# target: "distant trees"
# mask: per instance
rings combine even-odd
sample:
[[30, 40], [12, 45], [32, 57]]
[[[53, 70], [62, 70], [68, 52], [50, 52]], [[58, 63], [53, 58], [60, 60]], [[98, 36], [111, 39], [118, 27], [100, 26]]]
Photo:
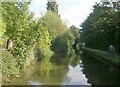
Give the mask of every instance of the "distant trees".
[[79, 32], [78, 32], [79, 30], [74, 26], [69, 29], [69, 27], [68, 29], [65, 23], [64, 25], [64, 23], [59, 17], [59, 16], [50, 11], [49, 11], [45, 14], [46, 15], [42, 17], [41, 20], [44, 26], [46, 26], [51, 37], [52, 41], [51, 49], [56, 53], [62, 53], [62, 55], [66, 55], [70, 54], [70, 50], [72, 49], [73, 45], [74, 43], [75, 45], [75, 38], [77, 42], [77, 38], [79, 37]]
[[67, 28], [66, 24], [64, 24], [64, 22], [58, 17], [59, 16], [50, 11], [49, 11], [42, 17], [41, 21], [42, 20], [44, 27], [45, 25], [48, 29], [48, 33], [49, 31], [51, 38], [52, 36], [52, 40], [55, 40], [55, 38], [64, 34], [65, 32], [66, 34]]
[[60, 53], [64, 56], [70, 56], [75, 53], [75, 50], [73, 49], [76, 49], [77, 44], [80, 38], [80, 36], [79, 29], [73, 25], [73, 26], [70, 27], [65, 34], [61, 36], [56, 38], [53, 44], [52, 43], [53, 50], [55, 53], [59, 53], [60, 55]]
[[120, 48], [118, 44], [119, 43], [120, 43], [118, 40], [119, 36], [120, 38], [119, 32], [120, 34], [120, 24], [119, 26], [120, 21], [119, 17], [120, 17], [119, 7], [120, 1], [119, 3], [118, 1], [116, 6], [114, 2], [112, 5], [112, 6], [108, 4], [102, 3], [103, 4], [98, 4], [94, 5], [93, 10], [93, 11], [88, 17], [82, 24], [81, 26], [82, 28], [81, 38], [81, 42], [85, 42], [87, 47], [103, 50], [108, 50], [109, 45], [112, 44], [117, 48], [118, 48], [120, 52]]
[[78, 47], [78, 43], [80, 42], [80, 29], [73, 25], [71, 26], [70, 27], [70, 31], [74, 36], [75, 37], [75, 41], [74, 48], [76, 49], [80, 48]]
[[42, 22], [44, 26], [46, 26], [50, 35], [52, 39], [52, 43], [51, 48], [55, 53], [58, 53], [64, 56], [69, 55], [69, 56], [75, 52], [73, 48], [74, 48], [74, 45], [76, 48], [76, 45], [78, 42], [80, 38], [80, 36], [79, 29], [76, 27], [74, 25], [69, 28], [67, 26], [60, 18], [58, 14], [58, 5], [57, 5], [55, 0], [48, 0], [47, 7], [47, 12], [41, 19]]
[[74, 44], [75, 37], [73, 36], [69, 30], [62, 36], [58, 37], [57, 37], [52, 45], [52, 49], [57, 55], [57, 53], [62, 55], [65, 56], [69, 55], [72, 49], [72, 45]]
[[[57, 6], [56, 2], [48, 2], [48, 8], [47, 6], [48, 11], [46, 13], [43, 17], [36, 20], [35, 18], [34, 20], [34, 13], [30, 13], [29, 11], [29, 7], [27, 6], [31, 3], [25, 2], [3, 2], [2, 5], [2, 16], [1, 21], [2, 25], [0, 25], [0, 46], [3, 46], [4, 50], [1, 48], [4, 52], [2, 56], [4, 56], [2, 59], [3, 64], [4, 62], [3, 69], [4, 67], [3, 74], [5, 75], [5, 79], [6, 78], [12, 75], [20, 73], [18, 72], [22, 70], [25, 68], [26, 61], [30, 58], [28, 58], [31, 50], [34, 51], [33, 54], [34, 56], [35, 48], [39, 50], [42, 58], [44, 62], [43, 63], [42, 67], [46, 66], [46, 64], [50, 65], [50, 59], [51, 55], [49, 54], [53, 54], [52, 50], [53, 51], [56, 53], [59, 53], [60, 55], [69, 56], [68, 58], [70, 58], [70, 56], [74, 55], [75, 51], [74, 52], [73, 45], [74, 45], [78, 42], [79, 36], [79, 29], [74, 26], [72, 26], [71, 25], [70, 30], [67, 26], [60, 18], [58, 14], [58, 4]], [[10, 41], [14, 44], [11, 45], [13, 45], [11, 49], [8, 49], [8, 46], [4, 46], [7, 45], [11, 42]], [[46, 70], [50, 71], [52, 67], [45, 67], [47, 68]], [[10, 65], [11, 64], [15, 65], [10, 67], [9, 68]], [[10, 64], [9, 62], [10, 60]]]

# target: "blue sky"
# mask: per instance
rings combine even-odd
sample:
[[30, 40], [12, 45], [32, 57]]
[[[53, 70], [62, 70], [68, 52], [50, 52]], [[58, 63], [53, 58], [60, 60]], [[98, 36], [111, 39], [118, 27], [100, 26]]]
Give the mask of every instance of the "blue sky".
[[[100, 0], [56, 0], [56, 1], [58, 5], [59, 11], [60, 16], [61, 14], [61, 19], [65, 21], [66, 21], [68, 26], [73, 25], [77, 26], [79, 28], [81, 27], [79, 26], [87, 17], [92, 11], [92, 5], [96, 4], [94, 3], [96, 2], [100, 2]], [[35, 13], [35, 18], [40, 17], [45, 14], [47, 5], [45, 4], [47, 4], [47, 0], [32, 0], [32, 1], [29, 7], [30, 9], [30, 11]]]

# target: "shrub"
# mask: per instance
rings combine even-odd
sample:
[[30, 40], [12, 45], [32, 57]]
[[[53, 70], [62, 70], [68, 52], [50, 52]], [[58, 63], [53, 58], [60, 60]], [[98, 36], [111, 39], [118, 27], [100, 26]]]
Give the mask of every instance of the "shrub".
[[14, 55], [11, 55], [8, 51], [2, 50], [0, 51], [0, 55], [2, 55], [2, 71], [3, 81], [8, 78], [12, 75], [16, 75], [19, 74], [19, 69], [16, 65], [17, 63], [15, 57], [12, 56]]

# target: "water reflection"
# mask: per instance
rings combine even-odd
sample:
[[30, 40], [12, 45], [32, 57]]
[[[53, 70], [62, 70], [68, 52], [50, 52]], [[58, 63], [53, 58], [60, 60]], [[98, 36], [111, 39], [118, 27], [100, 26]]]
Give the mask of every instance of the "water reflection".
[[120, 87], [120, 72], [114, 67], [106, 64], [96, 59], [89, 55], [89, 56], [86, 54], [82, 54], [81, 56], [84, 67], [83, 68], [83, 72], [86, 76], [88, 79], [89, 83], [91, 83], [93, 85], [119, 85]]
[[26, 69], [23, 73], [22, 72], [20, 78], [13, 78], [10, 84], [19, 85], [19, 84], [36, 85], [59, 85], [57, 86], [64, 85], [88, 85], [87, 80], [87, 79], [83, 73], [82, 72], [83, 67], [80, 67], [80, 56], [78, 55], [74, 55], [70, 57], [64, 57], [59, 55], [59, 56], [55, 54], [54, 54], [49, 62], [47, 59], [46, 59], [42, 61], [37, 61], [36, 59], [36, 62], [32, 65], [27, 68]]
[[[88, 85], [87, 80], [87, 79], [83, 73], [82, 72], [83, 67], [80, 67], [80, 56], [76, 55], [75, 54], [73, 58], [71, 57], [64, 57], [66, 58], [57, 55], [53, 55], [51, 59], [51, 62], [41, 61], [43, 62], [37, 62], [40, 64], [36, 64], [36, 66], [34, 67], [36, 67], [32, 75], [32, 77], [33, 75], [35, 80], [30, 81], [34, 83], [30, 83], [33, 84], [35, 83], [38, 84], [37, 82], [38, 80], [39, 84], [44, 85]], [[37, 79], [35, 78], [39, 77], [39, 79]], [[37, 77], [36, 75], [37, 73]]]
[[[81, 72], [82, 66], [81, 68], [78, 64], [76, 67], [69, 66], [70, 71], [67, 73], [67, 76], [63, 83], [63, 85], [67, 85], [65, 84], [70, 85], [91, 85], [87, 83], [87, 79], [83, 73]], [[73, 75], [73, 73], [74, 73], [74, 74]]]
[[57, 54], [55, 54], [51, 57], [53, 58], [48, 58], [51, 60], [46, 59], [42, 61], [37, 61], [32, 65], [25, 69], [26, 70], [22, 73], [21, 74], [19, 78], [12, 77], [11, 79], [11, 83], [7, 83], [9, 84], [16, 85], [43, 85], [42, 87], [46, 85], [58, 85], [55, 87], [61, 87], [61, 85], [120, 85], [119, 80], [120, 76], [120, 72], [115, 69], [115, 68], [103, 63], [98, 60], [97, 60], [91, 56], [88, 55], [83, 53], [82, 55], [75, 55], [75, 54], [72, 56], [71, 57], [69, 56], [64, 57]]

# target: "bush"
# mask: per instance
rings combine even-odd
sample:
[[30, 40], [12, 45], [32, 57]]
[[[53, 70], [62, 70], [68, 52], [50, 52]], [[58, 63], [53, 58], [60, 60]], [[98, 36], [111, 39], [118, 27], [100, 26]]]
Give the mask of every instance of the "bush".
[[4, 80], [8, 78], [12, 75], [16, 75], [19, 74], [19, 68], [15, 65], [17, 64], [16, 59], [12, 56], [14, 55], [11, 55], [8, 51], [2, 50], [0, 51], [0, 55], [2, 55], [2, 71], [3, 81], [6, 81]]

